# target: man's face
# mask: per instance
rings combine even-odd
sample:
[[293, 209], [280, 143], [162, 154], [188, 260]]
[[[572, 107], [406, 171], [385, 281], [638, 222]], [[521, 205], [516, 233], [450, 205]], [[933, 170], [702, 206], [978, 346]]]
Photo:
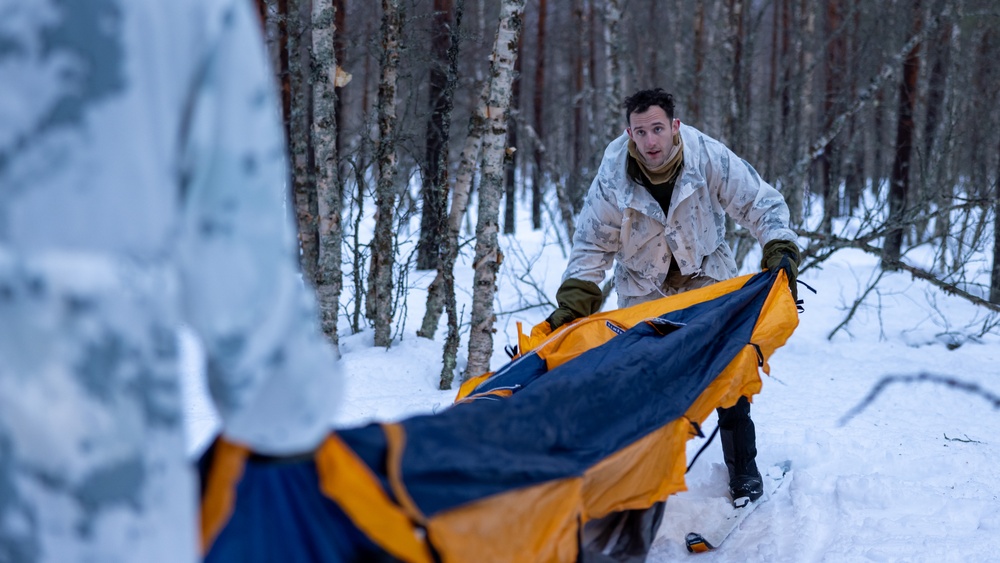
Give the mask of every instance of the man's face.
[[673, 140], [675, 134], [679, 131], [680, 119], [669, 119], [663, 109], [658, 106], [652, 106], [644, 112], [633, 112], [629, 117], [628, 135], [635, 143], [644, 165], [649, 169], [655, 169], [665, 164], [667, 157], [674, 145]]

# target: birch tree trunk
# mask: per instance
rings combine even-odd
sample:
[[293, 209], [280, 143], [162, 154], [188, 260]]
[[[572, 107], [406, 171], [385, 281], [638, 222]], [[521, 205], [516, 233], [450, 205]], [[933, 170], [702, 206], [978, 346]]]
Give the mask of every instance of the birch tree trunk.
[[316, 289], [321, 318], [322, 329], [339, 353], [339, 339], [337, 329], [340, 296], [342, 288], [341, 253], [342, 232], [341, 221], [341, 200], [339, 183], [336, 117], [336, 93], [337, 63], [334, 48], [334, 17], [335, 9], [331, 0], [312, 0], [312, 36], [313, 72], [312, 95], [313, 108], [312, 143], [315, 160], [316, 195], [319, 218], [318, 225], [318, 257]]
[[318, 210], [313, 177], [311, 153], [311, 91], [308, 85], [311, 39], [309, 0], [290, 0], [288, 4], [288, 31], [290, 110], [287, 116], [289, 124], [289, 144], [292, 166], [292, 191], [301, 252], [300, 261], [303, 277], [312, 287], [316, 287], [318, 258]]
[[399, 0], [382, 0], [382, 64], [377, 103], [379, 138], [376, 154], [378, 173], [376, 192], [375, 231], [370, 247], [369, 285], [366, 313], [373, 325], [375, 346], [390, 347], [392, 338], [391, 327], [393, 307], [393, 272], [396, 248], [393, 237], [395, 218], [395, 177], [397, 158], [395, 142], [396, 116], [396, 91], [403, 15]]
[[468, 206], [472, 182], [481, 149], [487, 119], [486, 112], [486, 104], [488, 99], [489, 83], [485, 83], [476, 109], [470, 117], [468, 137], [461, 158], [459, 171], [452, 193], [451, 208], [448, 220], [448, 229], [439, 273], [429, 289], [427, 310], [420, 335], [432, 338], [443, 308], [447, 308], [448, 318], [448, 334], [443, 355], [443, 364], [439, 387], [443, 390], [451, 388], [457, 361], [457, 351], [459, 343], [459, 332], [454, 280], [454, 268], [458, 252], [458, 240], [462, 219]]
[[503, 257], [498, 244], [498, 222], [500, 191], [502, 187], [504, 144], [514, 71], [514, 61], [517, 56], [518, 37], [521, 30], [525, 0], [504, 0], [501, 6], [500, 19], [492, 56], [487, 107], [487, 119], [483, 141], [482, 178], [480, 186], [474, 267], [473, 297], [468, 362], [465, 373], [466, 378], [488, 371], [493, 348], [494, 321], [493, 302], [496, 291], [496, 276]]

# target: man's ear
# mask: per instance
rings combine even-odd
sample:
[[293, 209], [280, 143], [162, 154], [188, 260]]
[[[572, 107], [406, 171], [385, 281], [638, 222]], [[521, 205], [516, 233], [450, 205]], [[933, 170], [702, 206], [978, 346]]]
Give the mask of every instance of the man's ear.
[[679, 133], [680, 125], [681, 123], [679, 118], [674, 118], [672, 121], [672, 133], [675, 134]]
[[632, 136], [632, 132], [630, 127], [626, 127], [626, 130], [625, 130], [628, 136], [631, 140], [634, 140]]

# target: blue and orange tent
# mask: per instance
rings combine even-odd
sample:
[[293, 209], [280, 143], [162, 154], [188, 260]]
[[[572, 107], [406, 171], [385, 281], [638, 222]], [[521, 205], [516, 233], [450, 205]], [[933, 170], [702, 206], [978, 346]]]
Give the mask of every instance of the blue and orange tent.
[[503, 368], [463, 384], [456, 405], [441, 413], [389, 423], [333, 431], [314, 453], [300, 458], [268, 459], [220, 438], [203, 458], [202, 534], [206, 561], [562, 561], [597, 560], [599, 550], [625, 560], [630, 549], [608, 549], [607, 535], [593, 525], [626, 516], [646, 530], [639, 557], [658, 521], [656, 510], [670, 495], [684, 489], [685, 445], [714, 408], [731, 406], [742, 396], [750, 397], [761, 390], [760, 370], [769, 372], [767, 360], [797, 327], [797, 311], [783, 269], [729, 280], [701, 289], [581, 319], [548, 335], [546, 322], [519, 338], [520, 355]]

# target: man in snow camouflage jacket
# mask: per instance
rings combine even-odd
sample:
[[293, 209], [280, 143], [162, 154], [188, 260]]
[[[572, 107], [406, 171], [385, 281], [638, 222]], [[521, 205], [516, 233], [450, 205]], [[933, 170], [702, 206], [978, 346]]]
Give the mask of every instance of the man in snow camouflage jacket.
[[[718, 141], [674, 118], [673, 97], [661, 89], [639, 91], [625, 100], [626, 133], [609, 144], [579, 216], [570, 257], [557, 298], [559, 307], [547, 320], [553, 329], [577, 318], [598, 312], [604, 299], [598, 285], [614, 261], [614, 281], [620, 308], [700, 287], [737, 276], [737, 267], [726, 239], [726, 213], [758, 239], [764, 248], [762, 268], [775, 268], [787, 257], [793, 294], [799, 253], [789, 226], [789, 211], [781, 194], [763, 180], [751, 166]], [[756, 464], [755, 434], [746, 397], [732, 408], [719, 410], [721, 435], [733, 499], [748, 496], [754, 500], [762, 494], [761, 479]]]
[[191, 562], [199, 560], [196, 517], [198, 491], [186, 441], [178, 336], [182, 324], [197, 333], [207, 356], [207, 383], [227, 437], [259, 452], [278, 456], [312, 450], [328, 432], [339, 379], [334, 350], [319, 331], [315, 304], [298, 277], [294, 228], [285, 206], [286, 172], [284, 138], [257, 18], [248, 0], [174, 0], [166, 3], [125, 0], [0, 0], [0, 417], [0, 562]]

